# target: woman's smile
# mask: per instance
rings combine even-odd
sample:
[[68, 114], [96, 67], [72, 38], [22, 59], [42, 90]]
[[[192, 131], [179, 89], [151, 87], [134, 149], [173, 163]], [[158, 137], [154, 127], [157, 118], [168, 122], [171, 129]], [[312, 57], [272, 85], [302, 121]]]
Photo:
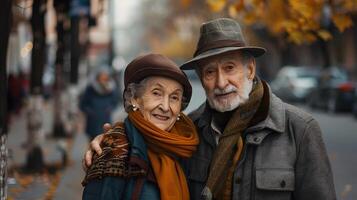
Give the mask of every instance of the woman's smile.
[[166, 121], [170, 119], [170, 117], [168, 116], [157, 114], [153, 114], [153, 116], [157, 119], [164, 121]]

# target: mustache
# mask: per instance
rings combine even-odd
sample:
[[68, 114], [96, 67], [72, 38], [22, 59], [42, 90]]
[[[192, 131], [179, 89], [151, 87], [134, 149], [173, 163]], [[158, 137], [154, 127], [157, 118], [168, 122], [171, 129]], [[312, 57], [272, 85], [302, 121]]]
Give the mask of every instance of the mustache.
[[239, 90], [234, 86], [232, 85], [228, 85], [227, 87], [223, 89], [215, 88], [213, 92], [214, 92], [214, 95], [221, 95], [233, 92], [237, 92]]

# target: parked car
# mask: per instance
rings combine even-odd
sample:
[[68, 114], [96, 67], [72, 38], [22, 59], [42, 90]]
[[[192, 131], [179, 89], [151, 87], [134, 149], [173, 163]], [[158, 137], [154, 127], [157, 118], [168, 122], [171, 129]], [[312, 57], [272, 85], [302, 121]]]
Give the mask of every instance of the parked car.
[[354, 83], [348, 80], [348, 76], [346, 71], [340, 68], [336, 67], [331, 67], [322, 71], [319, 77], [317, 86], [312, 91], [309, 97], [308, 104], [313, 108], [321, 108], [326, 110], [330, 112], [352, 111], [355, 91], [355, 87]]
[[292, 102], [304, 102], [311, 91], [317, 84], [317, 78], [319, 74], [319, 70], [313, 67], [299, 66], [285, 66], [279, 71], [275, 79], [271, 83], [271, 87], [273, 92], [279, 97], [285, 101]]

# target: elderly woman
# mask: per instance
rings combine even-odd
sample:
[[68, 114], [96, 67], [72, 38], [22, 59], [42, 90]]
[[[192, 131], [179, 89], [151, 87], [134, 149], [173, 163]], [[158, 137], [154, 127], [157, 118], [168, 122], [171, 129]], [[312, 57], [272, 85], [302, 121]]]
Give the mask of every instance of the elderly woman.
[[125, 109], [129, 116], [123, 122], [119, 122], [105, 135], [101, 145], [103, 151], [101, 155], [94, 155], [92, 163], [86, 174], [83, 184], [85, 186], [82, 199], [87, 200], [142, 199], [154, 200], [156, 199], [185, 200], [190, 198], [184, 173], [177, 159], [190, 157], [195, 150], [198, 143], [198, 138], [194, 124], [181, 111], [187, 106], [191, 96], [191, 86], [185, 74], [170, 60], [162, 55], [154, 54], [148, 54], [135, 59], [126, 67], [124, 78], [125, 89], [123, 94]]

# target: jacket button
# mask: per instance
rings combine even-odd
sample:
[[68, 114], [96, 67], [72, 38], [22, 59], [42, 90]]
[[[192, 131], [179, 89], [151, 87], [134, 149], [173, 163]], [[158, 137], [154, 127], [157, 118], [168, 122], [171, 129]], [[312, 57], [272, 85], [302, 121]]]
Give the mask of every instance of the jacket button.
[[235, 180], [236, 185], [237, 184], [240, 184], [241, 182], [241, 177], [237, 177]]
[[283, 189], [286, 185], [286, 184], [285, 180], [282, 180], [280, 184], [280, 185]]

